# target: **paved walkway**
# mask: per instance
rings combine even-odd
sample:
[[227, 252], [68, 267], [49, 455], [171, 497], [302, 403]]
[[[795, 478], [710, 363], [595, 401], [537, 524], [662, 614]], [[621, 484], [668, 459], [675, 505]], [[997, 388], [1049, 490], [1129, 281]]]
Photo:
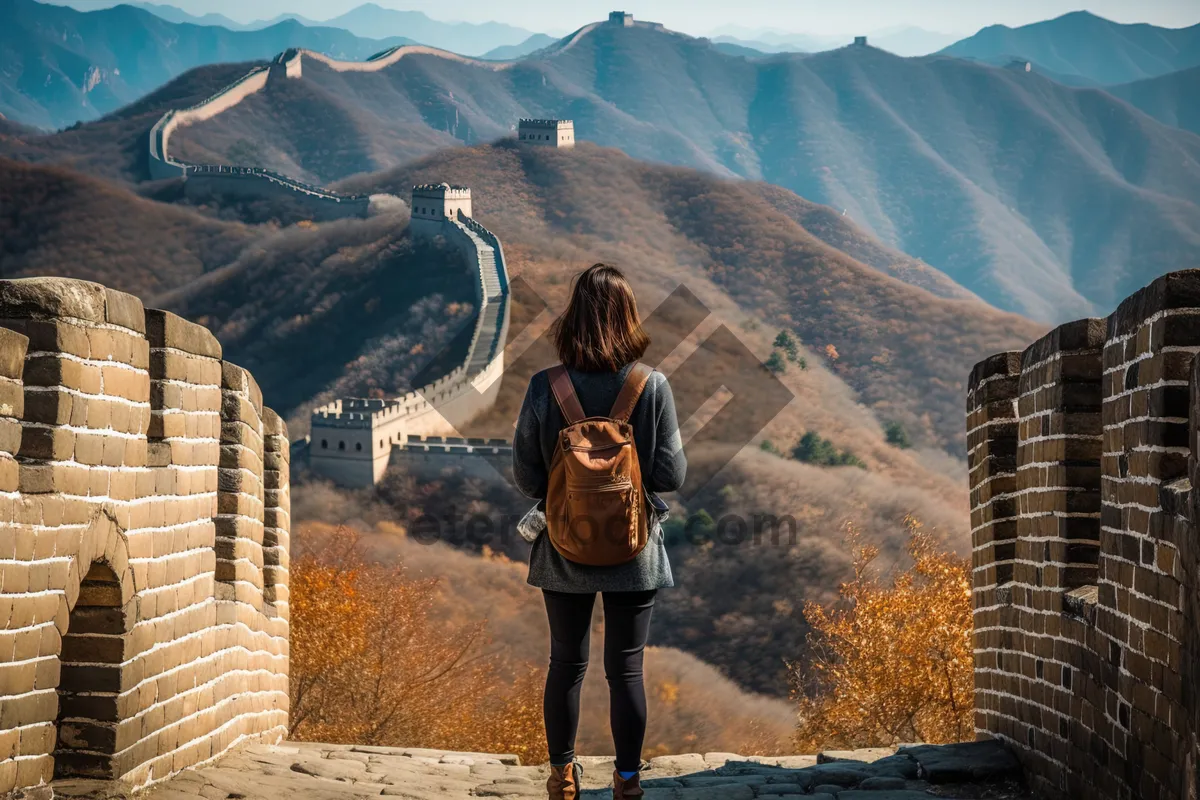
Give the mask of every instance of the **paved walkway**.
[[[827, 753], [818, 756], [746, 757], [723, 753], [677, 755], [652, 759], [642, 776], [647, 800], [783, 800], [802, 797], [812, 800], [927, 800], [933, 797], [979, 800], [1023, 800], [1030, 797], [1012, 780], [1020, 772], [1008, 752], [990, 742], [960, 745]], [[390, 797], [412, 800], [458, 800], [462, 798], [545, 798], [546, 768], [521, 766], [515, 756], [288, 742], [278, 746], [253, 746], [224, 757], [211, 766], [185, 772], [139, 796], [139, 800], [348, 800], [357, 798]], [[611, 799], [612, 759], [585, 758], [584, 800]], [[110, 787], [79, 783], [55, 785], [55, 796], [109, 800], [126, 796]]]

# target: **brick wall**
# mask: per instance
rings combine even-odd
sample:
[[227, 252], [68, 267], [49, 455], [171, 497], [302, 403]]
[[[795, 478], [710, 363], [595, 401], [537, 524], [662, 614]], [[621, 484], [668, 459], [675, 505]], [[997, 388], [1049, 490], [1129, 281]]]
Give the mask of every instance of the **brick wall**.
[[1195, 798], [1197, 692], [1196, 637], [1189, 634], [1198, 624], [1197, 577], [1200, 573], [1191, 483], [1196, 461], [1197, 380], [1192, 357], [1200, 347], [1200, 270], [1166, 275], [1126, 300], [1107, 320], [1084, 320], [1060, 326], [1022, 352], [994, 355], [972, 371], [967, 400], [973, 535], [976, 657], [976, 722], [979, 736], [1004, 738], [1021, 754], [1035, 791], [1049, 798]]
[[208, 759], [243, 740], [279, 740], [286, 732], [288, 708], [288, 452], [286, 430], [246, 371], [221, 360], [221, 347], [208, 331], [164, 311], [144, 310], [138, 299], [89, 282], [48, 278], [0, 282], [0, 621], [0, 793], [66, 776], [119, 777], [141, 785]]

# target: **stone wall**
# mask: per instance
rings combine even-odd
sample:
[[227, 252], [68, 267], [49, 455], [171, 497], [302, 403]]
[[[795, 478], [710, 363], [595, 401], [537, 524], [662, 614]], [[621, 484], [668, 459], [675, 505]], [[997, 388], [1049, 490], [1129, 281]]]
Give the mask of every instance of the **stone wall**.
[[518, 141], [526, 145], [545, 146], [567, 149], [575, 147], [575, 137], [573, 120], [543, 119], [521, 119], [518, 123]]
[[[345, 398], [316, 409], [312, 416], [307, 462], [314, 471], [346, 487], [368, 487], [380, 481], [393, 461], [393, 449], [414, 436], [457, 435], [454, 423], [468, 422], [494, 405], [504, 367], [504, 355], [510, 311], [508, 274], [500, 240], [482, 225], [459, 211], [457, 218], [427, 219], [424, 226], [413, 230], [413, 236], [442, 236], [474, 266], [474, 289], [478, 312], [464, 359], [449, 372], [411, 392], [389, 399]], [[420, 208], [419, 194], [437, 187], [414, 187], [413, 204]], [[469, 190], [461, 187], [454, 190], [458, 200], [470, 197]]]
[[185, 177], [185, 193], [189, 198], [205, 199], [214, 195], [231, 195], [237, 197], [283, 197], [293, 200], [309, 210], [315, 220], [321, 221], [349, 217], [367, 217], [372, 199], [365, 195], [344, 195], [302, 182], [270, 170], [257, 167], [191, 164], [171, 157], [170, 138], [180, 128], [210, 119], [236, 106], [246, 99], [266, 89], [271, 81], [302, 78], [303, 50], [288, 50], [276, 57], [270, 65], [255, 67], [242, 77], [207, 99], [191, 107], [167, 111], [154, 125], [148, 135], [148, 165], [152, 180]]
[[1198, 697], [1196, 638], [1200, 551], [1196, 544], [1195, 477], [1199, 388], [1192, 358], [1200, 348], [1200, 270], [1166, 275], [1128, 299], [1106, 320], [1084, 320], [1060, 326], [1021, 353], [1002, 353], [977, 364], [970, 377], [967, 404], [972, 515], [976, 656], [976, 724], [979, 735], [1007, 740], [1022, 757], [1035, 790], [1049, 798], [1195, 798]]
[[189, 199], [203, 201], [218, 196], [253, 198], [284, 198], [298, 202], [316, 222], [347, 218], [364, 218], [368, 216], [372, 199], [366, 195], [341, 195], [327, 192], [266, 169], [219, 166], [189, 166], [184, 186], [185, 194]]
[[90, 282], [48, 278], [0, 282], [0, 620], [0, 793], [70, 775], [121, 778], [140, 786], [214, 757], [238, 742], [282, 739], [288, 720], [288, 600], [289, 462], [286, 427], [268, 407], [250, 374], [221, 359], [221, 346], [207, 330], [166, 312], [144, 309], [139, 299]]
[[414, 435], [391, 449], [389, 468], [420, 477], [437, 477], [447, 470], [452, 470], [486, 481], [491, 481], [502, 475], [504, 471], [512, 462], [512, 443], [502, 439], [492, 439]]

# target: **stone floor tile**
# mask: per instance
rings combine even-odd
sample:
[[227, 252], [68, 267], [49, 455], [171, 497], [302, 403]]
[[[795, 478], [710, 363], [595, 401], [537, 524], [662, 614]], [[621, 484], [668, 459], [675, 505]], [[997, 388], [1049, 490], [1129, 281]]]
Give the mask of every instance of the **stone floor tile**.
[[859, 761], [869, 763], [895, 754], [897, 748], [889, 747], [887, 748], [869, 748], [850, 750], [833, 750], [823, 751], [817, 754], [817, 763], [828, 763], [836, 761]]

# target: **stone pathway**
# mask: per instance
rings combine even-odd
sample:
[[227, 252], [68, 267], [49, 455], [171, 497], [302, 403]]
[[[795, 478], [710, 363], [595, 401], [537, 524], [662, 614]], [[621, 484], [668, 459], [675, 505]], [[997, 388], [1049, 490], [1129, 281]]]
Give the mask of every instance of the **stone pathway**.
[[[748, 757], [725, 753], [676, 755], [652, 759], [642, 776], [647, 800], [785, 800], [802, 797], [812, 800], [929, 800], [934, 797], [967, 800], [1033, 800], [1019, 785], [1019, 766], [1002, 746], [988, 742], [937, 747], [927, 746], [823, 753], [818, 756]], [[458, 800], [462, 798], [545, 798], [546, 767], [521, 766], [516, 756], [290, 742], [277, 746], [252, 746], [224, 757], [214, 764], [185, 772], [139, 796], [139, 800], [345, 800], [373, 797], [391, 797], [412, 800]], [[612, 759], [586, 758], [583, 800], [610, 800]], [[55, 784], [54, 797], [113, 800], [128, 796], [111, 786], [79, 782]]]

